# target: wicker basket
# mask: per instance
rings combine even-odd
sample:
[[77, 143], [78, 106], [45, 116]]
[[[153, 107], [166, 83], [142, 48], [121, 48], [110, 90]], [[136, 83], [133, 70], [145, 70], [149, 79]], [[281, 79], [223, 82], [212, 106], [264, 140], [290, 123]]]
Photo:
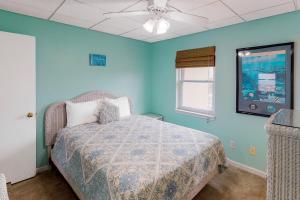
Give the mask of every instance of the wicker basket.
[[267, 183], [267, 200], [300, 200], [300, 128], [298, 128], [272, 124], [272, 123], [276, 116], [275, 113], [268, 121], [266, 125], [266, 129], [268, 134], [268, 154]]
[[9, 199], [8, 196], [6, 184], [6, 180], [4, 174], [0, 174], [0, 200], [7, 200]]

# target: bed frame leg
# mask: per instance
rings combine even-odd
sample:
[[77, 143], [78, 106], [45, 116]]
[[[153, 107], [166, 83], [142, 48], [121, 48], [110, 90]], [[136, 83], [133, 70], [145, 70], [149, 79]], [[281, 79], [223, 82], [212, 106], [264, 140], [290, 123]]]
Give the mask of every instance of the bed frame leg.
[[47, 145], [48, 159], [48, 165], [50, 166], [51, 170], [57, 173], [58, 171], [59, 173], [59, 171], [51, 159], [51, 151], [53, 147], [54, 146], [49, 145], [48, 147]]
[[50, 160], [51, 154], [51, 150], [52, 148], [50, 144], [49, 146], [48, 144], [47, 149], [48, 160]]
[[220, 175], [222, 173], [228, 168], [224, 165], [218, 165], [218, 171]]

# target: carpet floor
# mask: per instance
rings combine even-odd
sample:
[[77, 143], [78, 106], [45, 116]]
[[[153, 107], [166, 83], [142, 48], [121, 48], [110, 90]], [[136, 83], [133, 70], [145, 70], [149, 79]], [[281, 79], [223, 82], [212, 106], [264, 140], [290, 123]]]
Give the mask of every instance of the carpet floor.
[[[257, 176], [230, 166], [225, 172], [215, 177], [193, 200], [266, 200], [266, 180]], [[12, 185], [8, 185], [8, 191], [10, 200], [76, 200], [78, 199], [68, 184], [57, 170], [50, 170], [42, 173], [31, 179]]]

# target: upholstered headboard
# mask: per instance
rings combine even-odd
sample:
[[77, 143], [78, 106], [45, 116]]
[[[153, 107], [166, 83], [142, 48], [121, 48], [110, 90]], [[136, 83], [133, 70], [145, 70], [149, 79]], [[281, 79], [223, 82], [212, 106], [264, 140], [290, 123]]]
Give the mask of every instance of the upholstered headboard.
[[[50, 105], [46, 111], [45, 116], [45, 142], [48, 147], [54, 144], [58, 131], [66, 126], [67, 119], [65, 102], [59, 102], [51, 105]], [[75, 103], [91, 101], [104, 98], [106, 97], [109, 98], [117, 98], [117, 97], [109, 93], [104, 92], [100, 91], [95, 91], [86, 93], [83, 94], [68, 100]]]

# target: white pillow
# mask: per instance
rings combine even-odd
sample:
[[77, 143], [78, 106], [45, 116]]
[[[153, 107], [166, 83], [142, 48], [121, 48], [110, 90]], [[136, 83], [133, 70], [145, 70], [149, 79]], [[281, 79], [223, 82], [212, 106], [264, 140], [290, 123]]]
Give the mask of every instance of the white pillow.
[[67, 127], [70, 127], [83, 124], [95, 122], [98, 120], [100, 105], [101, 100], [97, 100], [95, 101], [84, 102], [78, 103], [73, 103], [69, 101], [65, 102], [66, 103], [67, 123]]
[[131, 115], [130, 104], [128, 98], [129, 97], [123, 96], [125, 97], [121, 97], [116, 99], [105, 98], [105, 101], [119, 107], [119, 112], [120, 116], [119, 116], [120, 118], [127, 117]]

